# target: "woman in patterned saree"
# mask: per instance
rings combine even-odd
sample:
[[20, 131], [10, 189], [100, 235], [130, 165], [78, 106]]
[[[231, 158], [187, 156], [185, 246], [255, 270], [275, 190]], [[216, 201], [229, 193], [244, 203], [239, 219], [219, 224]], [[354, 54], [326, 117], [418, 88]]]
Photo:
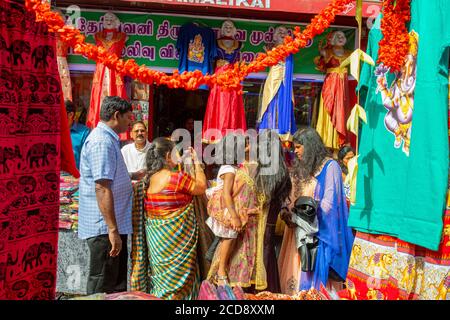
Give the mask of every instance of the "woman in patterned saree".
[[195, 165], [195, 176], [191, 177], [187, 173], [173, 171], [177, 166], [177, 153], [173, 142], [165, 138], [156, 138], [151, 145], [146, 156], [148, 174], [143, 180], [135, 185], [135, 194], [133, 212], [133, 233], [132, 256], [131, 290], [142, 291], [152, 294], [162, 299], [173, 300], [196, 299], [199, 285], [199, 271], [197, 263], [197, 251], [198, 231], [193, 206], [193, 196], [203, 194], [206, 189], [206, 178], [193, 149], [190, 149], [190, 155]]

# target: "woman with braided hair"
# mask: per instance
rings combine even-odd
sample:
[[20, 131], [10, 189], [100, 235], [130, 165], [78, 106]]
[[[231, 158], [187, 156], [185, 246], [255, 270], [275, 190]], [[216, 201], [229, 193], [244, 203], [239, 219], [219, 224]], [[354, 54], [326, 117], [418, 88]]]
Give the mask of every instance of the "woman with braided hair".
[[206, 177], [192, 147], [187, 154], [191, 158], [195, 168], [194, 178], [184, 172], [175, 171], [180, 160], [174, 142], [162, 137], [155, 139], [146, 154], [147, 174], [143, 180], [136, 184], [134, 190], [132, 259], [131, 290], [147, 292], [163, 299], [174, 300], [196, 299], [200, 282], [197, 261], [197, 250], [198, 232], [193, 203], [193, 196], [203, 194], [206, 189]]

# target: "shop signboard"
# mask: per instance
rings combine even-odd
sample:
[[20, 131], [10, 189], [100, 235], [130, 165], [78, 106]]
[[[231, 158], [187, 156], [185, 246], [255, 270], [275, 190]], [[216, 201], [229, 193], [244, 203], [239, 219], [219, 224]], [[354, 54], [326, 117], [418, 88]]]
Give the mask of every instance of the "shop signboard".
[[[125, 0], [123, 1], [136, 2], [159, 3], [169, 5], [212, 7], [222, 8], [227, 10], [232, 9], [260, 10], [264, 11], [291, 12], [307, 14], [315, 14], [321, 11], [325, 6], [329, 4], [331, 0], [136, 0]], [[362, 11], [364, 17], [376, 17], [381, 8], [381, 0], [372, 0], [370, 1], [364, 1]], [[349, 16], [354, 16], [356, 9], [356, 3], [351, 1], [340, 15]]]
[[[179, 30], [183, 24], [193, 22], [210, 27], [218, 34], [222, 23], [225, 19], [197, 17], [190, 16], [153, 14], [122, 12], [114, 12], [121, 21], [121, 30], [127, 34], [128, 38], [123, 53], [123, 59], [134, 59], [139, 65], [143, 65], [156, 69], [171, 72], [178, 67], [178, 54], [176, 48], [176, 43]], [[241, 53], [242, 59], [247, 62], [254, 60], [260, 52], [264, 52], [264, 47], [273, 41], [274, 29], [282, 23], [233, 19], [234, 23], [238, 30], [237, 39], [244, 43]], [[355, 37], [356, 29], [348, 27], [332, 27], [323, 34], [318, 36], [295, 56], [295, 74], [320, 75], [314, 64], [314, 58], [319, 55], [318, 45], [325, 40], [329, 32], [340, 30], [347, 35], [347, 49], [351, 50], [355, 49]], [[73, 19], [79, 29], [87, 38], [87, 42], [94, 43], [93, 35], [102, 29], [102, 17], [106, 11], [99, 11], [80, 9], [77, 18]], [[86, 59], [80, 55], [76, 55], [70, 50], [68, 60], [72, 68], [94, 64], [94, 62]], [[283, 24], [292, 31], [295, 25]], [[298, 24], [304, 28], [306, 24]]]

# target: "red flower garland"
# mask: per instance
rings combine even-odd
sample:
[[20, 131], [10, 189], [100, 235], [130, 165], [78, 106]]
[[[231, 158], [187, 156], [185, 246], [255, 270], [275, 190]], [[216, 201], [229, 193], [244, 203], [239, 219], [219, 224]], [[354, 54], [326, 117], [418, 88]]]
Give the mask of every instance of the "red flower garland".
[[317, 15], [312, 20], [310, 24], [301, 32], [299, 27], [295, 27], [294, 38], [287, 36], [283, 44], [278, 46], [265, 54], [261, 53], [255, 60], [248, 64], [243, 62], [234, 64], [232, 68], [221, 74], [203, 75], [199, 70], [192, 72], [184, 72], [180, 74], [177, 70], [170, 76], [162, 72], [152, 70], [143, 65], [139, 66], [133, 59], [124, 60], [119, 58], [114, 54], [110, 54], [103, 48], [85, 42], [85, 36], [81, 34], [79, 30], [73, 27], [65, 25], [63, 20], [58, 13], [51, 11], [50, 5], [39, 0], [26, 0], [27, 9], [35, 12], [37, 21], [43, 21], [48, 25], [49, 31], [58, 33], [62, 41], [73, 47], [75, 52], [115, 70], [123, 75], [127, 75], [143, 83], [168, 86], [170, 88], [182, 88], [188, 90], [194, 90], [204, 84], [211, 86], [217, 84], [227, 89], [242, 91], [241, 82], [251, 73], [259, 72], [276, 64], [291, 54], [295, 54], [317, 35], [323, 33], [333, 22], [337, 14], [343, 11], [346, 5], [355, 0], [334, 0]]
[[378, 63], [382, 63], [390, 68], [390, 72], [395, 72], [400, 71], [409, 49], [409, 36], [406, 24], [410, 19], [410, 0], [384, 0], [383, 5], [383, 18], [381, 22], [381, 30], [384, 37], [379, 43], [379, 54]]

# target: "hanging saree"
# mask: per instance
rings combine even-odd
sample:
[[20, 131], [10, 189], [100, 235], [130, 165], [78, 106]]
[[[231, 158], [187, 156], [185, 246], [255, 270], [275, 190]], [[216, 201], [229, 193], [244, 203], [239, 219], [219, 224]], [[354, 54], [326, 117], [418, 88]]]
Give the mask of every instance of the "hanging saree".
[[[266, 272], [263, 259], [264, 233], [266, 225], [267, 215], [267, 210], [262, 210], [261, 205], [264, 201], [257, 192], [254, 177], [256, 170], [256, 166], [248, 165], [241, 165], [236, 172], [233, 190], [240, 188], [240, 192], [234, 193], [233, 199], [236, 209], [244, 220], [247, 221], [244, 228], [234, 241], [233, 248], [229, 258], [228, 275], [230, 286], [250, 287], [254, 285], [256, 290], [263, 290], [267, 287]], [[209, 281], [213, 279], [217, 273], [220, 260], [219, 255], [221, 244], [220, 242], [216, 249], [215, 253], [208, 276]], [[207, 210], [221, 210], [217, 208], [214, 209], [209, 205]], [[245, 211], [244, 216], [240, 213]]]
[[[100, 110], [103, 99], [107, 96], [118, 96], [122, 98], [127, 99], [126, 89], [123, 76], [114, 70], [107, 67], [101, 63], [97, 63], [92, 84], [92, 86], [89, 111], [86, 124], [91, 129], [95, 128], [100, 120]], [[121, 57], [123, 48], [124, 48], [127, 37], [125, 33], [114, 30], [104, 30], [94, 34], [95, 41], [97, 46], [102, 47], [110, 53]], [[130, 135], [128, 131], [119, 135], [121, 140], [130, 140]], [[111, 32], [113, 35], [110, 41], [107, 36]]]
[[[376, 300], [418, 299], [431, 300], [450, 300], [450, 169], [449, 167], [449, 180], [446, 208], [443, 219], [444, 226], [438, 251], [432, 251], [416, 245], [402, 241], [395, 237], [383, 235], [372, 235], [368, 233], [358, 232], [354, 243], [346, 282], [348, 287], [339, 293], [342, 299], [363, 300], [371, 299]], [[448, 111], [450, 115], [450, 91], [449, 89]], [[447, 120], [450, 127], [450, 116]]]
[[[221, 137], [225, 136], [228, 130], [240, 130], [246, 131], [247, 127], [245, 115], [243, 95], [239, 95], [237, 91], [229, 90], [224, 90], [221, 86], [214, 84], [211, 88], [205, 113], [202, 132], [203, 141], [206, 143], [213, 143], [219, 141], [218, 137], [214, 137], [209, 130], [217, 130], [221, 132]], [[223, 73], [232, 68], [234, 63], [239, 61], [241, 57], [240, 52], [242, 45], [239, 41], [233, 40], [231, 46], [227, 48], [227, 43], [228, 39], [219, 39], [217, 42], [217, 55], [215, 74]]]
[[293, 135], [297, 130], [294, 113], [293, 77], [293, 66], [294, 62], [293, 55], [289, 55], [285, 61], [279, 63], [271, 68], [264, 85], [262, 101], [258, 114], [258, 130], [269, 129], [274, 129], [279, 131], [281, 141], [291, 141]]
[[331, 50], [328, 50], [329, 59], [326, 62], [322, 56], [320, 60], [327, 74], [326, 74], [320, 98], [319, 112], [316, 129], [323, 141], [326, 147], [337, 149], [342, 145], [347, 142], [347, 137], [346, 120], [350, 111], [349, 102], [350, 99], [349, 94], [347, 68], [339, 66], [349, 55], [348, 51], [341, 57], [336, 56]]
[[[359, 88], [365, 99], [361, 99], [367, 114], [367, 124], [361, 126], [356, 191], [356, 201], [350, 210], [349, 225], [355, 229], [364, 233], [389, 235], [403, 241], [436, 251], [439, 247], [443, 225], [442, 217], [445, 207], [449, 159], [448, 126], [447, 119], [448, 69], [450, 38], [450, 27], [445, 13], [450, 11], [450, 2], [446, 0], [427, 1], [423, 0], [411, 1], [411, 20], [408, 37], [409, 49], [400, 73], [391, 74], [381, 65], [370, 66], [366, 63], [362, 66]], [[378, 44], [383, 35], [379, 24], [375, 23], [369, 34], [369, 42], [368, 53], [374, 61], [378, 60]]]
[[194, 182], [187, 173], [171, 173], [170, 181], [162, 191], [156, 194], [147, 193], [145, 197], [141, 196], [145, 188], [144, 182], [139, 182], [136, 187], [141, 200], [135, 198], [135, 207], [133, 213], [132, 271], [131, 278], [131, 289], [145, 292], [166, 300], [183, 300], [196, 299], [199, 287], [199, 270], [197, 264], [197, 245], [198, 233], [191, 192], [194, 186]]
[[347, 225], [348, 215], [348, 210], [345, 199], [342, 180], [342, 173], [339, 164], [333, 160], [329, 160], [325, 165], [321, 171], [316, 177], [317, 183], [314, 197], [320, 203], [317, 212], [317, 216], [319, 223], [319, 230], [317, 234], [319, 242], [314, 272], [301, 272], [300, 290], [308, 290], [312, 287], [319, 290], [322, 283], [325, 287], [331, 274], [335, 275], [343, 281], [346, 277], [354, 238], [352, 231]]

